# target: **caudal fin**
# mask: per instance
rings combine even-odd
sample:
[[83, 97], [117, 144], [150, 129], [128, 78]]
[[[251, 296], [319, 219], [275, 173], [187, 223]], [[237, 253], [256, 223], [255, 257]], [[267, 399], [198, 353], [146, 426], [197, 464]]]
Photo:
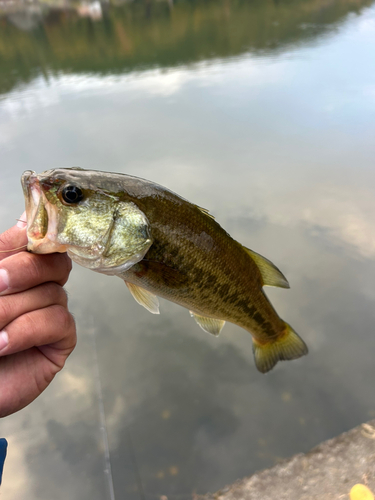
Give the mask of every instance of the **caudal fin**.
[[293, 329], [291, 326], [285, 323], [286, 328], [284, 334], [276, 340], [262, 345], [255, 340], [253, 340], [253, 350], [256, 367], [260, 372], [265, 373], [272, 369], [278, 361], [296, 359], [308, 353], [308, 349], [305, 343]]

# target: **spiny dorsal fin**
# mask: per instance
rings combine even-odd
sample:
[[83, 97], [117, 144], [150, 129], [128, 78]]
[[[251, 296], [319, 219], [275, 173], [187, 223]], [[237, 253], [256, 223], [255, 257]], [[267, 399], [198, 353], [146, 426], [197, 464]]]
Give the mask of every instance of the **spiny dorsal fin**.
[[191, 311], [189, 311], [191, 316], [192, 316], [200, 327], [205, 331], [216, 336], [218, 336], [223, 327], [225, 323], [225, 321], [204, 316], [196, 314]]
[[253, 350], [256, 367], [260, 372], [265, 373], [272, 369], [278, 361], [296, 359], [308, 353], [308, 349], [305, 343], [293, 329], [291, 326], [285, 323], [285, 331], [279, 338], [262, 345], [253, 338]]
[[255, 262], [261, 274], [263, 281], [263, 285], [270, 286], [285, 288], [290, 288], [288, 281], [278, 268], [270, 261], [264, 257], [257, 253], [245, 247], [243, 247]]
[[125, 281], [125, 283], [136, 301], [145, 308], [149, 311], [154, 314], [160, 314], [159, 307], [159, 301], [156, 295], [155, 295], [141, 287]]
[[212, 219], [215, 220], [215, 217], [210, 213], [208, 209], [203, 208], [199, 206], [196, 207], [203, 213]]

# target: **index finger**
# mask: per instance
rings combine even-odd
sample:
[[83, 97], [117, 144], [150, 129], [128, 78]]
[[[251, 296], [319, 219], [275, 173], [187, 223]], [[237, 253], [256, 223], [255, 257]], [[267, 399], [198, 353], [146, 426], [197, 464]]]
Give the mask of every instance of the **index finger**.
[[17, 224], [0, 235], [0, 261], [9, 256], [19, 252], [25, 250], [27, 245], [26, 224], [26, 216], [24, 212], [20, 218]]

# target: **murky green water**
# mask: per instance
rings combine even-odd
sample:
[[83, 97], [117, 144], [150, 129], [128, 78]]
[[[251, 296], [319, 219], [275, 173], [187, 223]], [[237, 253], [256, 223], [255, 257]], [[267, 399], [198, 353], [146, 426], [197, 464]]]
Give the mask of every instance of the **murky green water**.
[[63, 10], [35, 6], [31, 12], [7, 12], [0, 20], [0, 84], [1, 230], [10, 226], [24, 209], [19, 177], [25, 169], [40, 171], [57, 166], [75, 166], [123, 172], [153, 180], [208, 209], [236, 239], [272, 260], [288, 277], [292, 290], [266, 290], [281, 316], [293, 325], [310, 346], [310, 356], [294, 362], [282, 363], [265, 377], [254, 368], [250, 334], [228, 323], [217, 340], [200, 330], [185, 310], [163, 300], [158, 318], [136, 304], [121, 280], [96, 274], [76, 266], [68, 286], [71, 307], [78, 323], [79, 343], [64, 370], [41, 397], [24, 411], [1, 421], [0, 434], [10, 441], [2, 494], [7, 499], [159, 499], [189, 499], [193, 493], [212, 491], [292, 454], [303, 451], [375, 415], [374, 378], [375, 167], [375, 6], [372, 1], [325, 0], [134, 2], [116, 6], [95, 4]]

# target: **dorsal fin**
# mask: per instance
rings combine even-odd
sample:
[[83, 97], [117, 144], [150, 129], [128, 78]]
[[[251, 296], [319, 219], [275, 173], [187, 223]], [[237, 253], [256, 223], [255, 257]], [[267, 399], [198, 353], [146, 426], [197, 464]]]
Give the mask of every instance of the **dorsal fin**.
[[197, 205], [196, 207], [204, 214], [211, 218], [211, 219], [215, 220], [215, 217], [210, 213], [208, 209], [203, 208]]
[[290, 288], [288, 281], [278, 268], [270, 261], [264, 257], [257, 253], [245, 247], [243, 247], [255, 262], [261, 274], [263, 281], [263, 285], [270, 286], [285, 288]]
[[190, 310], [190, 315], [194, 318], [198, 325], [205, 331], [213, 335], [218, 336], [223, 327], [225, 323], [225, 321], [224, 320], [216, 319], [196, 314], [191, 311]]

